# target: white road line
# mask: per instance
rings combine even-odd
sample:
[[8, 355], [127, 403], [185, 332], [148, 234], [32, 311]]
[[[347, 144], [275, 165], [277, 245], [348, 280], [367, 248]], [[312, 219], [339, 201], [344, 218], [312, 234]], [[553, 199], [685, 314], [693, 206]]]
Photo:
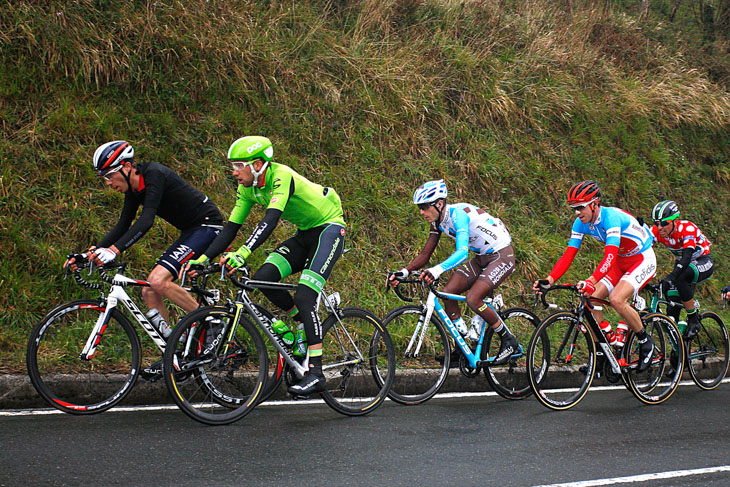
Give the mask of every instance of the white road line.
[[618, 477], [574, 482], [538, 485], [534, 487], [587, 487], [629, 483], [644, 482], [656, 480], [707, 474], [730, 471], [730, 465], [687, 470], [682, 470], [662, 472], [622, 477]]
[[[19, 409], [15, 410], [0, 410], [0, 417], [17, 416], [35, 416], [44, 415], [67, 414], [56, 409]], [[174, 410], [178, 407], [174, 405], [157, 405], [153, 406], [117, 406], [105, 412], [104, 414], [116, 412], [130, 412], [164, 410]], [[309, 399], [307, 400], [289, 400], [267, 401], [256, 406], [257, 407], [290, 406], [307, 405], [323, 403], [322, 399]], [[464, 392], [440, 393], [434, 396], [431, 401], [442, 399], [474, 397], [488, 397], [498, 395], [494, 392], [491, 391], [487, 392]], [[625, 386], [621, 385], [614, 386], [592, 386], [589, 391], [603, 391], [626, 390]], [[695, 386], [694, 382], [690, 380], [680, 382], [679, 386]], [[730, 378], [726, 378], [721, 382], [726, 383], [730, 383]]]

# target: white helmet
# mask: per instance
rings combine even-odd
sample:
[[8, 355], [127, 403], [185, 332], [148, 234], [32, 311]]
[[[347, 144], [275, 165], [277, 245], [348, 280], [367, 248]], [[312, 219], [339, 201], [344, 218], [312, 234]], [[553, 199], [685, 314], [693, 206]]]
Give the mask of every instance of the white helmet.
[[413, 203], [417, 205], [428, 203], [433, 203], [440, 199], [443, 199], [447, 197], [447, 188], [443, 179], [426, 182], [415, 190], [413, 198]]

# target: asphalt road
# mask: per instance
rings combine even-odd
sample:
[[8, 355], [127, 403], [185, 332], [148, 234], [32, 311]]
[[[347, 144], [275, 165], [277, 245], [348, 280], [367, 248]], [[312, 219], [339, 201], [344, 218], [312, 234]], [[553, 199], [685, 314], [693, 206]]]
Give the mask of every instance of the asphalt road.
[[341, 416], [322, 403], [262, 405], [238, 423], [222, 427], [208, 427], [198, 424], [175, 409], [114, 410], [92, 417], [76, 417], [44, 411], [0, 411], [0, 486], [31, 485], [172, 485], [181, 486], [274, 485], [437, 485], [528, 486], [727, 466], [725, 470], [635, 482], [633, 486], [730, 486], [730, 383], [724, 383], [715, 391], [703, 392], [693, 386], [682, 386], [667, 403], [657, 406], [644, 406], [625, 390], [591, 390], [584, 401], [570, 411], [560, 412], [549, 411], [533, 399], [513, 403], [492, 395], [437, 397], [421, 406], [407, 407], [388, 402], [373, 413], [360, 419]]

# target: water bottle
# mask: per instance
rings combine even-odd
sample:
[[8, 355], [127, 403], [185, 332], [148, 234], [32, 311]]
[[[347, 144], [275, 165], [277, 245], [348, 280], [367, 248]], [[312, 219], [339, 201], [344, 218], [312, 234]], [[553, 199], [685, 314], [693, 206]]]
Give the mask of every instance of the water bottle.
[[454, 321], [453, 323], [456, 328], [461, 335], [464, 336], [468, 333], [468, 329], [467, 326], [462, 317], [460, 317], [460, 318]]
[[628, 328], [627, 324], [623, 321], [619, 321], [617, 327], [616, 331], [611, 342], [611, 345], [618, 348], [622, 348], [624, 346], [627, 336], [628, 332]]
[[467, 335], [470, 340], [477, 342], [480, 337], [482, 328], [484, 321], [482, 317], [477, 314], [472, 318], [471, 323], [471, 327]]
[[614, 339], [614, 334], [612, 330], [612, 328], [610, 324], [607, 320], [603, 320], [599, 325], [609, 343], [613, 343]]
[[172, 332], [172, 328], [164, 319], [156, 308], [151, 308], [146, 314], [147, 317], [152, 324], [165, 339], [169, 337]]
[[296, 345], [293, 351], [293, 355], [297, 357], [305, 357], [307, 349], [306, 337], [303, 324], [299, 324], [296, 331]]
[[280, 337], [285, 345], [290, 346], [293, 344], [295, 339], [294, 334], [289, 328], [283, 321], [279, 319], [275, 319], [272, 323], [272, 327], [277, 335]]

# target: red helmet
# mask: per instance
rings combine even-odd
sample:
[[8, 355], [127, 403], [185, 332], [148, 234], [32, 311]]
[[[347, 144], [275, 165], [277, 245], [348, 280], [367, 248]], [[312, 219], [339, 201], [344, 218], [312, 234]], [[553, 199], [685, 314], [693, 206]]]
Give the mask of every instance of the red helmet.
[[591, 180], [587, 180], [576, 184], [571, 187], [568, 193], [568, 201], [569, 205], [587, 204], [595, 200], [599, 200], [601, 196], [601, 191], [597, 183]]

